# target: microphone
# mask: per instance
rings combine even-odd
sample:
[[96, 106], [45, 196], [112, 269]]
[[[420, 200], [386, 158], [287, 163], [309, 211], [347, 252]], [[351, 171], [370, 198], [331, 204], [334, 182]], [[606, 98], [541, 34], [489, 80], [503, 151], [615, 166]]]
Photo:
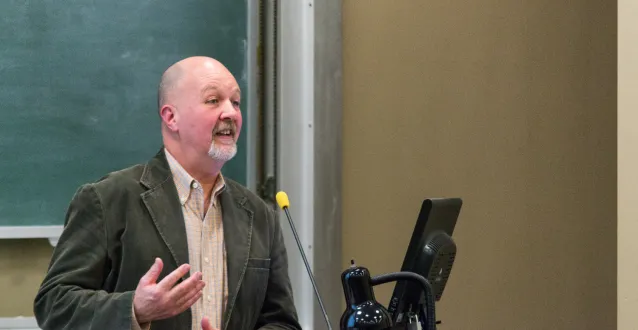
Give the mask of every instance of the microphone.
[[332, 330], [328, 317], [321, 298], [318, 291], [314, 278], [297, 233], [290, 214], [288, 209], [290, 204], [287, 194], [283, 191], [279, 191], [276, 195], [276, 200], [279, 207], [284, 210], [285, 214], [287, 218], [291, 228], [303, 260], [315, 292], [315, 295], [319, 303], [322, 310], [325, 321], [329, 330]]

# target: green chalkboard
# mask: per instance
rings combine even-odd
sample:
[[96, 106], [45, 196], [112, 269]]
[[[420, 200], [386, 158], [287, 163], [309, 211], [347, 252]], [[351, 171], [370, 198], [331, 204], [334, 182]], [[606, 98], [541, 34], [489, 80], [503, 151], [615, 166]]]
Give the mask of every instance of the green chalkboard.
[[[0, 4], [0, 226], [62, 225], [68, 203], [80, 184], [98, 179], [108, 172], [148, 161], [161, 147], [157, 109], [157, 85], [162, 72], [171, 64], [187, 56], [200, 55], [215, 57], [225, 64], [236, 77], [242, 90], [247, 89], [247, 4], [247, 0], [80, 0], [76, 1], [44, 0], [2, 0]], [[237, 155], [224, 169], [224, 175], [246, 184], [246, 135], [244, 131], [239, 142]], [[248, 104], [245, 93], [241, 103]]]

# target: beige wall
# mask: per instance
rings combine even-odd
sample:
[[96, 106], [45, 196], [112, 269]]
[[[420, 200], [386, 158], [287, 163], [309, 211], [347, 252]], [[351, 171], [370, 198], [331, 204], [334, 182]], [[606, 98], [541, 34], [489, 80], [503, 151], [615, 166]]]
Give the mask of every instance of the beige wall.
[[33, 300], [39, 286], [45, 274], [53, 249], [46, 239], [22, 240], [16, 240], [0, 239], [0, 298], [0, 317], [27, 316], [33, 316]]
[[636, 237], [638, 230], [638, 171], [638, 154], [636, 150], [638, 143], [638, 131], [636, 127], [638, 120], [638, 99], [637, 95], [638, 87], [638, 26], [636, 19], [638, 15], [638, 2], [629, 0], [619, 0], [618, 5], [618, 131], [618, 329], [625, 330], [635, 329], [638, 322], [638, 256], [638, 241]]
[[[534, 329], [538, 326], [549, 329], [615, 329], [616, 321], [616, 8], [613, 2], [598, 0], [571, 2], [546, 0], [534, 1], [488, 1], [343, 0], [344, 105], [343, 138], [343, 268], [352, 257], [376, 274], [398, 270], [422, 199], [429, 197], [460, 196], [465, 202], [455, 234], [460, 251], [450, 281], [436, 314], [445, 322], [444, 329]], [[387, 284], [376, 290], [378, 299], [386, 305], [393, 286]]]

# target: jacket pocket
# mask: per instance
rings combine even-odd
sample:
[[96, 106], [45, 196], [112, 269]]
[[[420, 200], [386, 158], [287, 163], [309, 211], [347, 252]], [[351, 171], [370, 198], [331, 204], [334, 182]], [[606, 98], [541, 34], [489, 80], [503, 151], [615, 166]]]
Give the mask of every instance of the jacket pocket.
[[247, 262], [247, 267], [250, 268], [261, 269], [270, 270], [270, 258], [249, 258]]
[[270, 274], [270, 259], [264, 259], [252, 258], [248, 260], [241, 291], [242, 299], [241, 301], [244, 302], [241, 307], [243, 316], [241, 323], [241, 329], [253, 329], [258, 320], [261, 311], [264, 306], [269, 280]]

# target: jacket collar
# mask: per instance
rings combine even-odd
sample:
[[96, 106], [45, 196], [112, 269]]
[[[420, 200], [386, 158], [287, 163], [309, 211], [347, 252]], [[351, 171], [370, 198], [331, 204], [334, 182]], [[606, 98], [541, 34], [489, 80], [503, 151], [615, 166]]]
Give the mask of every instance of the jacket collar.
[[171, 178], [171, 172], [165, 155], [164, 148], [161, 148], [157, 154], [150, 160], [147, 163], [144, 168], [144, 170], [140, 179], [140, 183], [146, 187], [147, 189], [152, 190], [163, 184]]

